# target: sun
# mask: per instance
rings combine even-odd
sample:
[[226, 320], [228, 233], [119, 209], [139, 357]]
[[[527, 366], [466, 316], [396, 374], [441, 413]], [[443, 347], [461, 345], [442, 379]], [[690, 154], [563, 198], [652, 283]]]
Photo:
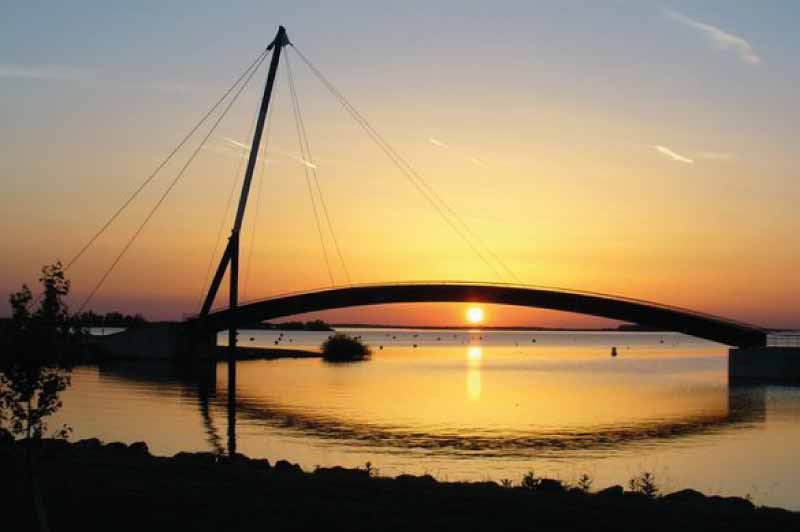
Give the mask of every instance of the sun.
[[484, 310], [479, 307], [469, 307], [466, 312], [466, 317], [467, 321], [473, 324], [477, 324], [483, 322], [484, 318]]

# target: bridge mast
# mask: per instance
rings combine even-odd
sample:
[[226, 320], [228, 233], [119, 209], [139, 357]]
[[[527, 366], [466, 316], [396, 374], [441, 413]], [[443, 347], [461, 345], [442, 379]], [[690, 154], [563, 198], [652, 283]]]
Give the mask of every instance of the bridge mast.
[[200, 313], [201, 319], [207, 317], [214, 301], [226, 270], [230, 265], [229, 276], [230, 285], [229, 292], [229, 308], [232, 312], [228, 327], [228, 450], [232, 456], [236, 451], [235, 423], [236, 415], [235, 395], [236, 391], [236, 360], [237, 330], [235, 312], [238, 306], [238, 286], [240, 235], [253, 175], [256, 165], [263, 131], [282, 48], [290, 44], [284, 27], [280, 26], [274, 39], [267, 49], [273, 51], [257, 120], [235, 219], [227, 245], [211, 283]]
[[[276, 73], [278, 66], [282, 48], [290, 43], [284, 27], [280, 26], [278, 32], [267, 50], [273, 50], [266, 83], [264, 90], [243, 183], [236, 216], [228, 242], [204, 301], [200, 314], [201, 318], [207, 316], [214, 301], [225, 272], [230, 264], [230, 296], [229, 304], [231, 311], [238, 306], [238, 271], [240, 235], [253, 175], [257, 162], [258, 154]], [[236, 340], [236, 329], [235, 324], [232, 320], [229, 330], [229, 345], [235, 348]]]

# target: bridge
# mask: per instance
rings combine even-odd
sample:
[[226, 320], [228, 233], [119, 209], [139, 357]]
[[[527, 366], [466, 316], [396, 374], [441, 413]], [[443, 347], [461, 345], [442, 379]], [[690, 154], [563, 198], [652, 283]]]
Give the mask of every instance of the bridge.
[[[661, 330], [675, 331], [731, 346], [730, 375], [760, 377], [793, 375], [800, 380], [800, 350], [796, 347], [771, 345], [767, 329], [687, 309], [613, 295], [505, 283], [425, 282], [360, 285], [351, 282], [324, 200], [311, 154], [289, 60], [291, 50], [381, 150], [424, 199], [499, 279], [516, 279], [515, 275], [450, 206], [333, 85], [288, 38], [282, 25], [273, 40], [211, 109], [121, 207], [110, 218], [67, 265], [66, 270], [91, 246], [202, 126], [217, 109], [222, 109], [195, 150], [89, 294], [79, 311], [85, 307], [137, 238], [209, 138], [260, 66], [269, 57], [269, 66], [258, 112], [230, 235], [208, 287], [200, 312], [177, 327], [140, 333], [132, 332], [127, 338], [107, 339], [118, 349], [142, 348], [160, 356], [168, 352], [198, 353], [194, 349], [215, 346], [217, 331], [228, 329], [228, 341], [230, 389], [235, 389], [235, 367], [238, 328], [243, 325], [296, 314], [357, 306], [395, 303], [464, 302], [501, 304], [578, 313], [640, 324]], [[331, 288], [285, 295], [239, 304], [240, 243], [246, 208], [268, 118], [271, 98], [278, 68], [284, 49], [286, 70], [300, 152], [298, 161], [302, 162], [317, 229], [331, 283]], [[335, 249], [347, 279], [346, 285], [336, 286], [323, 236], [325, 221]], [[229, 285], [227, 307], [211, 310], [226, 274]]]
[[755, 326], [685, 309], [629, 298], [570, 290], [518, 285], [459, 282], [424, 282], [416, 283], [372, 284], [340, 287], [283, 295], [243, 304], [234, 309], [224, 308], [191, 319], [193, 326], [212, 332], [297, 314], [357, 306], [396, 303], [448, 302], [491, 303], [579, 313], [639, 324], [663, 330], [679, 332], [731, 346], [750, 347], [766, 345], [767, 331]]
[[[768, 331], [759, 327], [686, 309], [612, 295], [518, 284], [455, 282], [424, 282], [357, 285], [351, 282], [324, 200], [311, 154], [290, 64], [288, 52], [284, 61], [301, 157], [291, 157], [302, 163], [317, 228], [331, 284], [331, 288], [291, 294], [239, 304], [239, 267], [241, 234], [255, 169], [257, 165], [278, 67], [283, 49], [292, 50], [337, 101], [454, 232], [497, 277], [517, 280], [515, 275], [458, 214], [378, 132], [288, 38], [285, 29], [281, 25], [274, 39], [245, 71], [111, 217], [65, 266], [65, 271], [80, 258], [202, 127], [208, 130], [188, 159], [91, 291], [79, 309], [83, 310], [139, 236], [265, 60], [270, 57], [269, 66], [244, 173], [238, 203], [229, 238], [211, 280], [199, 313], [181, 324], [133, 330], [99, 340], [110, 352], [123, 356], [175, 357], [200, 358], [202, 352], [216, 351], [217, 332], [226, 328], [228, 332], [228, 450], [235, 453], [237, 329], [241, 326], [290, 315], [356, 306], [396, 303], [449, 302], [491, 303], [578, 313], [635, 323], [663, 330], [675, 331], [731, 346], [728, 374], [733, 377], [800, 380], [800, 348], [768, 346]], [[323, 236], [325, 220], [347, 281], [346, 286], [336, 286]], [[226, 274], [229, 285], [227, 307], [211, 310]], [[218, 118], [210, 119], [219, 108]]]

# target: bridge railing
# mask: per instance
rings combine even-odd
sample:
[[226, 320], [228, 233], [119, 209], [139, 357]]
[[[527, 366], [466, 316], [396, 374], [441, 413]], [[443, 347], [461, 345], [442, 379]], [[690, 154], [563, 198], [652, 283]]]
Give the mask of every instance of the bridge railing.
[[[272, 295], [268, 297], [239, 302], [241, 306], [277, 299], [325, 291], [337, 290], [353, 288], [361, 288], [398, 286], [441, 285], [467, 286], [504, 287], [548, 291], [554, 291], [571, 294], [597, 297], [606, 299], [645, 305], [723, 322], [749, 329], [759, 329], [751, 324], [678, 306], [668, 305], [642, 299], [620, 296], [611, 294], [558, 287], [497, 282], [421, 280], [379, 283], [369, 283], [331, 286]], [[227, 307], [217, 307], [211, 310], [211, 314], [228, 309]], [[200, 315], [192, 315], [193, 319]]]
[[775, 331], [777, 332], [772, 332], [767, 335], [767, 347], [800, 347], [800, 331]]

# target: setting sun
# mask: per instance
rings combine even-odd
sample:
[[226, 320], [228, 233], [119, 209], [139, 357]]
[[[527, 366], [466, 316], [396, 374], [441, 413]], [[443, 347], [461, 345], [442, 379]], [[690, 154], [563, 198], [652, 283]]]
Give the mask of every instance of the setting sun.
[[474, 324], [481, 323], [484, 319], [484, 312], [482, 308], [478, 307], [471, 307], [467, 310], [466, 315], [467, 321]]

